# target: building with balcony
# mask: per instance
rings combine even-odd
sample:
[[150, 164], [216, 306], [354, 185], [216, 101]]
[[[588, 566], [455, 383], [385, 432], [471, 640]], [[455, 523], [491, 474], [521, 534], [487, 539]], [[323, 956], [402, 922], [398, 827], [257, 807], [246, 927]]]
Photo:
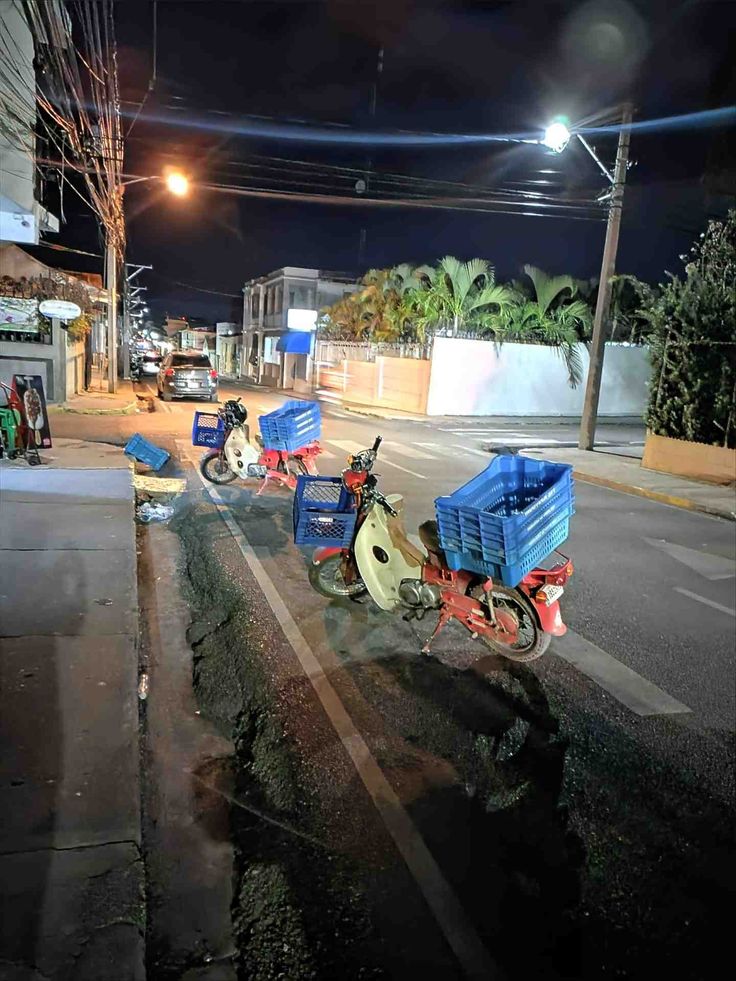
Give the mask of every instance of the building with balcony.
[[285, 267], [244, 283], [242, 358], [241, 375], [262, 384], [300, 392], [310, 391], [316, 328], [319, 312], [358, 288], [356, 280], [350, 275], [298, 267]]

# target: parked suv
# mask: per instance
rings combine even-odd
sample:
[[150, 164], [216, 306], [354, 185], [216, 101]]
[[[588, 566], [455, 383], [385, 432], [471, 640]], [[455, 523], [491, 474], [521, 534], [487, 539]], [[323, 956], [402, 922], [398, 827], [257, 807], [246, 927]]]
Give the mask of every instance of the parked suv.
[[218, 377], [208, 357], [196, 352], [172, 352], [164, 358], [157, 376], [158, 395], [165, 401], [171, 401], [173, 397], [202, 398], [212, 401], [217, 401], [217, 393]]

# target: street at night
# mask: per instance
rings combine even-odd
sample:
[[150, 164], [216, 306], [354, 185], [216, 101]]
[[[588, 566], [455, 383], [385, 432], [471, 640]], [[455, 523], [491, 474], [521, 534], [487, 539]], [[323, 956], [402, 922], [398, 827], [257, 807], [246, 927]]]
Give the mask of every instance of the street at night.
[[710, 981], [729, 963], [736, 876], [736, 92], [733, 73], [736, 6], [716, 0], [375, 0], [0, 0], [0, 981], [456, 981], [648, 981], [653, 977]]

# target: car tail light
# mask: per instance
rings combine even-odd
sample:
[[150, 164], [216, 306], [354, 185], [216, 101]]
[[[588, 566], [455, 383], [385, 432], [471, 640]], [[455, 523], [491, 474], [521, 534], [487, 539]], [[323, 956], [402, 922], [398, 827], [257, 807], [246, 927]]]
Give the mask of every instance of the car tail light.
[[164, 373], [165, 377], [173, 377], [175, 373], [173, 368], [170, 367], [166, 369]]
[[215, 381], [217, 380], [218, 374], [217, 376], [217, 371], [213, 369], [213, 370], [210, 371], [210, 378]]

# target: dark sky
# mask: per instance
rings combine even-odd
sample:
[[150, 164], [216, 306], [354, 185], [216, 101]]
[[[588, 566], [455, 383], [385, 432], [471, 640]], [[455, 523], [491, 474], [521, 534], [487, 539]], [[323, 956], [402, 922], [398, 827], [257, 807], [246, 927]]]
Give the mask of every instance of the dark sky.
[[[157, 80], [126, 144], [126, 173], [158, 174], [177, 161], [201, 182], [308, 190], [316, 178], [303, 179], [300, 163], [252, 171], [253, 160], [269, 157], [363, 168], [371, 161], [376, 171], [484, 185], [524, 178], [543, 168], [555, 169], [565, 189], [604, 188], [594, 164], [578, 146], [553, 160], [538, 147], [502, 146], [373, 150], [366, 146], [346, 148], [248, 137], [227, 132], [253, 116], [365, 129], [489, 133], [537, 131], [557, 112], [576, 122], [597, 118], [627, 96], [634, 100], [638, 120], [688, 113], [735, 103], [733, 75], [736, 3], [705, 0], [530, 0], [447, 3], [406, 0], [237, 2], [159, 0], [157, 7]], [[130, 259], [156, 267], [145, 279], [154, 312], [229, 319], [238, 301], [178, 284], [237, 295], [246, 279], [286, 264], [357, 272], [402, 261], [432, 261], [445, 254], [491, 259], [501, 279], [515, 275], [525, 262], [583, 277], [598, 274], [604, 223], [513, 215], [345, 206], [249, 198], [195, 187], [187, 200], [172, 199], [151, 182], [126, 191]], [[655, 281], [672, 268], [707, 215], [720, 213], [725, 201], [703, 177], [733, 168], [733, 131], [684, 129], [635, 135], [618, 268]], [[145, 93], [152, 69], [152, 4], [127, 1], [116, 5], [122, 97], [130, 114]], [[385, 53], [373, 120], [369, 110], [380, 47]], [[616, 138], [600, 138], [596, 146], [611, 162]]]

